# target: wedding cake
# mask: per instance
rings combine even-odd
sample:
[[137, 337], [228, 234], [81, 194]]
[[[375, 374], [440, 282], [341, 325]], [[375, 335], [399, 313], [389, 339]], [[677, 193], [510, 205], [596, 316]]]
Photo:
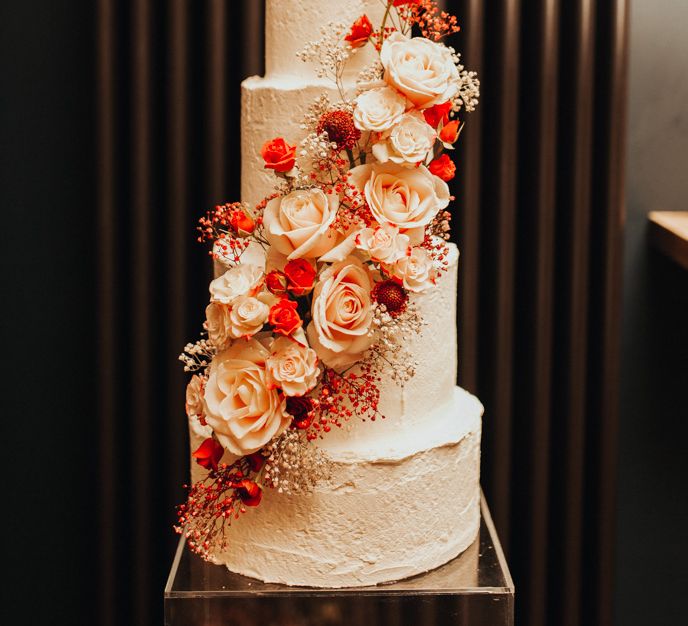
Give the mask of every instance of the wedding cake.
[[192, 484], [187, 502], [179, 507], [179, 532], [185, 533], [192, 549], [237, 573], [274, 583], [330, 588], [372, 585], [412, 576], [440, 566], [466, 550], [476, 539], [480, 518], [479, 468], [482, 404], [455, 384], [457, 369], [456, 301], [459, 252], [448, 240], [450, 194], [447, 183], [456, 173], [450, 155], [462, 127], [457, 115], [476, 107], [479, 82], [440, 39], [459, 30], [455, 20], [430, 1], [378, 0], [266, 0], [266, 76], [248, 78], [242, 85], [242, 202], [215, 207], [199, 222], [200, 240], [212, 242], [215, 267], [203, 338], [186, 346], [181, 359], [193, 376], [186, 392], [192, 455]]

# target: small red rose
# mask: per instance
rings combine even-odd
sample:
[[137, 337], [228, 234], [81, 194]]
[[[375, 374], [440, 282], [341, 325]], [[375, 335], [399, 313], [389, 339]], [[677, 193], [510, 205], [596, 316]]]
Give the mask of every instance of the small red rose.
[[229, 221], [232, 228], [237, 234], [244, 235], [252, 233], [255, 229], [255, 223], [253, 219], [243, 211], [239, 209], [236, 209], [230, 214]]
[[429, 168], [430, 172], [434, 175], [437, 176], [446, 182], [448, 182], [455, 177], [456, 167], [452, 160], [448, 156], [447, 154], [442, 154], [441, 156], [435, 159], [430, 163]]
[[284, 274], [288, 282], [288, 289], [296, 296], [302, 296], [310, 292], [313, 288], [316, 272], [312, 265], [306, 260], [302, 258], [298, 258], [288, 262], [284, 269]]
[[273, 327], [274, 332], [286, 336], [293, 334], [297, 329], [301, 327], [303, 323], [297, 311], [297, 302], [286, 299], [281, 300], [270, 309], [268, 320], [269, 324]]
[[397, 7], [406, 5], [411, 4], [420, 4], [422, 0], [394, 0], [393, 5], [393, 6]]
[[344, 39], [351, 44], [352, 48], [356, 48], [365, 45], [369, 38], [373, 30], [372, 25], [368, 17], [364, 13], [352, 26], [350, 32]]
[[441, 124], [447, 124], [449, 119], [448, 115], [452, 106], [451, 102], [446, 102], [444, 103], [435, 105], [423, 111], [424, 116], [428, 124], [434, 128], [436, 128]]
[[249, 465], [250, 470], [253, 472], [258, 472], [263, 466], [265, 461], [265, 457], [259, 452], [255, 452], [250, 454], [245, 457]]
[[214, 438], [207, 438], [192, 455], [196, 460], [197, 463], [205, 469], [217, 471], [218, 467], [218, 464], [224, 453], [224, 449]]
[[445, 125], [441, 131], [439, 136], [441, 141], [445, 143], [452, 144], [456, 142], [458, 138], [460, 130], [460, 124], [459, 120], [453, 120]]
[[266, 277], [266, 286], [270, 292], [276, 295], [281, 296], [286, 294], [288, 286], [288, 281], [286, 276], [284, 273], [277, 270], [271, 270]]
[[313, 417], [313, 412], [314, 406], [312, 398], [305, 396], [293, 397], [287, 397], [286, 409], [287, 413], [293, 416], [293, 421], [292, 423], [295, 428], [304, 430], [310, 427]]
[[264, 168], [274, 170], [281, 173], [287, 172], [293, 169], [295, 162], [296, 146], [290, 146], [283, 138], [279, 137], [268, 141], [264, 144], [261, 150], [261, 155], [265, 162]]
[[260, 503], [262, 496], [262, 489], [258, 484], [251, 480], [247, 479], [244, 479], [237, 482], [233, 485], [236, 492], [244, 505], [251, 506], [256, 506]]

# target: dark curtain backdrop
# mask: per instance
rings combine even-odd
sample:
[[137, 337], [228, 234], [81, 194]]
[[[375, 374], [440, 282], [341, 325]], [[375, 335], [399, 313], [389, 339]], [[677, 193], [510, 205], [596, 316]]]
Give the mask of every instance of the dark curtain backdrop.
[[[465, 28], [453, 41], [482, 78], [482, 105], [471, 117], [460, 142], [454, 232], [462, 251], [460, 287], [460, 383], [484, 401], [483, 484], [510, 561], [517, 587], [518, 623], [524, 626], [611, 624], [612, 557], [617, 416], [619, 299], [623, 192], [628, 0], [449, 0], [446, 4]], [[239, 86], [242, 78], [262, 71], [263, 2], [258, 1], [98, 0], [94, 36], [97, 89], [97, 159], [98, 417], [100, 547], [99, 624], [151, 624], [160, 620], [162, 591], [176, 538], [170, 529], [188, 470], [186, 424], [183, 408], [184, 377], [176, 358], [183, 343], [196, 336], [203, 315], [210, 265], [193, 232], [197, 216], [216, 203], [237, 199], [239, 191]]]

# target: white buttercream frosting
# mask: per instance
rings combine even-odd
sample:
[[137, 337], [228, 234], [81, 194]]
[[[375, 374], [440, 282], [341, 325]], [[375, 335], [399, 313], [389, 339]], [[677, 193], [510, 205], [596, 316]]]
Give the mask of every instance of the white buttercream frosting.
[[[386, 419], [366, 422], [355, 419], [316, 442], [333, 459], [333, 474], [309, 496], [288, 496], [267, 488], [260, 504], [231, 525], [228, 549], [214, 558], [235, 572], [269, 582], [318, 587], [365, 586], [404, 578], [438, 567], [470, 547], [477, 563], [476, 539], [480, 517], [479, 467], [482, 406], [477, 399], [455, 385], [457, 364], [456, 325], [456, 295], [459, 251], [451, 244], [448, 267], [432, 289], [411, 296], [425, 323], [424, 329], [405, 346], [416, 361], [416, 375], [401, 388], [391, 381], [382, 382], [380, 408]], [[314, 68], [295, 56], [305, 43], [318, 38], [321, 25], [330, 20], [352, 21], [364, 12], [378, 25], [385, 5], [378, 0], [268, 0], [266, 18], [266, 78], [251, 77], [242, 83], [242, 200], [254, 205], [272, 192], [275, 184], [274, 173], [264, 170], [260, 149], [265, 141], [279, 135], [293, 145], [304, 137], [301, 121], [309, 105], [324, 92], [338, 100], [335, 85], [316, 77]], [[353, 91], [353, 74], [376, 54], [368, 46], [356, 53], [344, 83]], [[221, 257], [216, 264], [216, 276], [224, 272], [231, 263]], [[199, 432], [190, 431], [192, 451], [203, 442]], [[192, 480], [198, 480], [205, 471], [192, 462]], [[258, 265], [264, 266], [262, 251], [252, 250]]]

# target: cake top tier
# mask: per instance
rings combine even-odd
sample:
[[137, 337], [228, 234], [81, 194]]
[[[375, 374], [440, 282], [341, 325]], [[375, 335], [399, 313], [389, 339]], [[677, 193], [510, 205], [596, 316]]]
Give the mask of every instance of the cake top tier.
[[[332, 22], [340, 22], [348, 26], [365, 13], [373, 23], [380, 23], [385, 10], [385, 4], [379, 0], [267, 0], [265, 32], [266, 76], [272, 78], [294, 78], [304, 81], [317, 80], [316, 67], [311, 63], [306, 63], [300, 60], [297, 55], [305, 45], [322, 37], [322, 29]], [[347, 65], [345, 74], [349, 77], [355, 77], [361, 69], [374, 60], [376, 54], [370, 45], [357, 52]]]

